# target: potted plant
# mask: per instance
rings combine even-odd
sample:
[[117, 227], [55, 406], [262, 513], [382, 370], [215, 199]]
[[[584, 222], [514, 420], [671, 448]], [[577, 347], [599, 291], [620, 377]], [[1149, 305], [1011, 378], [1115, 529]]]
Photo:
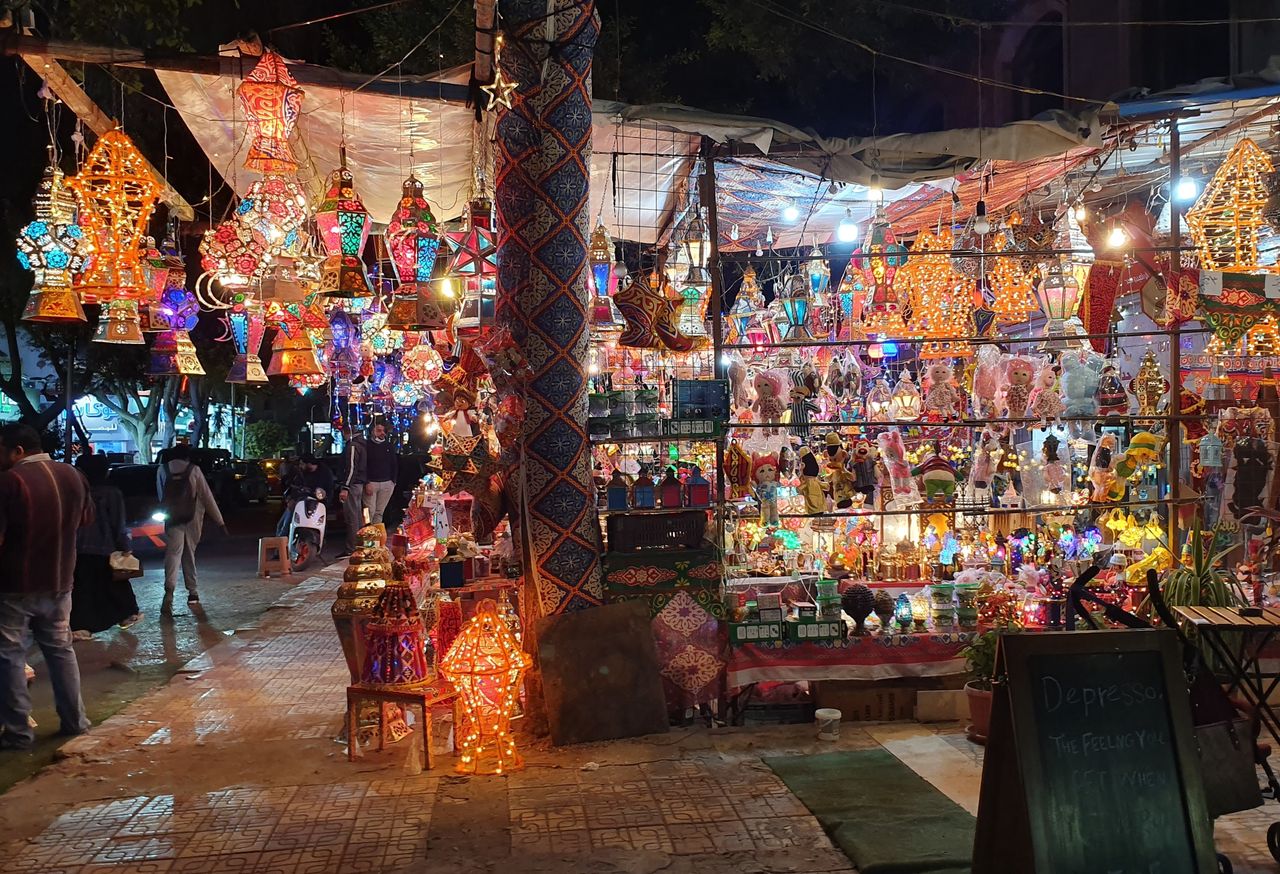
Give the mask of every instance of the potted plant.
[[1177, 564], [1166, 576], [1161, 587], [1164, 600], [1170, 607], [1185, 606], [1197, 606], [1233, 608], [1249, 603], [1233, 573], [1226, 566], [1226, 558], [1235, 546], [1215, 553], [1205, 544], [1200, 517], [1197, 516], [1189, 540], [1189, 561]]
[[971, 722], [966, 729], [966, 736], [974, 743], [985, 745], [990, 723], [992, 703], [992, 688], [998, 632], [993, 629], [977, 635], [961, 652], [966, 661], [969, 679], [964, 688], [968, 701]]

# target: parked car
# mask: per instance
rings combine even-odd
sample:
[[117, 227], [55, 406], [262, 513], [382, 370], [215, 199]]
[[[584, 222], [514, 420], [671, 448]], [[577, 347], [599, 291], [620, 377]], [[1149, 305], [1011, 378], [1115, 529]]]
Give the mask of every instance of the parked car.
[[[227, 511], [253, 503], [265, 503], [268, 496], [268, 487], [266, 477], [258, 465], [251, 462], [234, 460], [229, 451], [222, 449], [192, 448], [192, 461], [200, 467], [220, 508]], [[170, 450], [162, 450], [158, 456], [159, 463], [167, 463]]]
[[134, 549], [153, 547], [164, 548], [163, 534], [164, 526], [162, 519], [155, 518], [161, 505], [157, 493], [157, 464], [118, 464], [110, 468], [107, 479], [108, 483], [120, 489], [124, 496], [126, 513], [126, 523], [130, 531]]

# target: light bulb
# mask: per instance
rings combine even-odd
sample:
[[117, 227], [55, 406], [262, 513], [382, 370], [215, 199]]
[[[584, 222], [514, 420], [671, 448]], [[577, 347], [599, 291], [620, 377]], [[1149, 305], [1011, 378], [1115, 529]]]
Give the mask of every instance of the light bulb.
[[453, 287], [453, 282], [451, 278], [446, 277], [441, 284], [441, 292], [444, 297], [449, 298], [455, 297], [455, 291]]
[[856, 242], [858, 229], [856, 224], [853, 220], [850, 210], [846, 210], [845, 216], [838, 225], [836, 232], [837, 240], [842, 243]]
[[1123, 248], [1129, 243], [1129, 237], [1123, 228], [1117, 225], [1111, 229], [1108, 235], [1107, 244], [1109, 248]]
[[783, 219], [788, 222], [796, 222], [800, 216], [800, 211], [795, 205], [790, 205], [785, 207], [782, 214]]
[[1082, 222], [1087, 218], [1087, 209], [1083, 203], [1078, 203], [1073, 210], [1073, 216], [1077, 223]]
[[1182, 177], [1175, 184], [1173, 190], [1173, 196], [1176, 201], [1186, 203], [1194, 200], [1198, 192], [1198, 183], [1192, 178]]
[[984, 200], [980, 200], [976, 203], [975, 212], [975, 218], [973, 228], [975, 233], [981, 235], [985, 235], [990, 232], [991, 228], [990, 222], [987, 216], [987, 208]]

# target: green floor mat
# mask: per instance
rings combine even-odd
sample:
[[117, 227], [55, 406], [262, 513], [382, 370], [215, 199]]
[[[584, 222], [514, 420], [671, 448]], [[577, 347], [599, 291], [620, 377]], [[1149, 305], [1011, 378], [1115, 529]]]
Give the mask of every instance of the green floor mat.
[[850, 859], [861, 874], [969, 874], [975, 819], [886, 750], [872, 749], [816, 755], [766, 758], [765, 762], [784, 782], [792, 793], [814, 814], [834, 842]]

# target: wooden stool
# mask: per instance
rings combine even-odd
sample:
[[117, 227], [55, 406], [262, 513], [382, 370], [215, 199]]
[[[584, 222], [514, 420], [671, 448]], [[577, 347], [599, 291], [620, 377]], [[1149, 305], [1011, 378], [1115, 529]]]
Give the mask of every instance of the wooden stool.
[[258, 575], [262, 577], [270, 577], [273, 572], [288, 575], [292, 573], [287, 537], [265, 537], [259, 539], [258, 564]]
[[384, 703], [394, 703], [409, 706], [419, 706], [422, 712], [423, 722], [421, 729], [425, 764], [425, 769], [429, 770], [433, 763], [431, 750], [432, 728], [430, 709], [432, 705], [454, 701], [458, 693], [441, 677], [430, 682], [413, 686], [389, 687], [360, 684], [347, 686], [347, 732], [349, 761], [354, 761], [357, 732], [357, 722], [359, 705], [362, 700], [373, 700], [379, 702], [379, 751], [385, 749], [386, 729]]

